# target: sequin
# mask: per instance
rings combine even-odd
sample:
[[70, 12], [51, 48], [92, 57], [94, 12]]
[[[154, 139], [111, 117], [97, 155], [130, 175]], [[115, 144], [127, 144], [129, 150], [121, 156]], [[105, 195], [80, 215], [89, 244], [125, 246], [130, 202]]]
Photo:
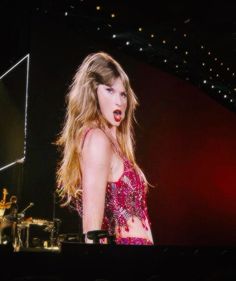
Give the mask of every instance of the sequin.
[[132, 237], [125, 237], [121, 238], [117, 238], [116, 240], [116, 244], [125, 245], [153, 245], [153, 243], [149, 240], [144, 238]]
[[[113, 143], [112, 143], [114, 150], [120, 157], [123, 161], [124, 165], [124, 170], [118, 181], [114, 182], [108, 182], [106, 191], [105, 202], [104, 216], [102, 225], [102, 229], [108, 231], [109, 235], [116, 236], [116, 244], [152, 245], [153, 243], [147, 239], [135, 237], [121, 237], [121, 230], [130, 231], [128, 223], [129, 219], [133, 222], [135, 217], [141, 221], [143, 227], [147, 232], [150, 227], [151, 223], [148, 215], [146, 197], [146, 188], [145, 183], [141, 175], [136, 170], [128, 159], [121, 154], [119, 148]], [[82, 200], [73, 198], [73, 205], [82, 218]], [[89, 132], [87, 131], [85, 135]]]
[[136, 171], [128, 159], [123, 158], [124, 164], [124, 170], [123, 174], [119, 180], [115, 182], [108, 182], [106, 195], [105, 202], [106, 206], [104, 216], [104, 220], [102, 226], [103, 229], [107, 229], [110, 235], [115, 235], [115, 228], [118, 227], [118, 231], [120, 234], [122, 226], [128, 232], [129, 230], [128, 221], [130, 217], [132, 222], [134, 222], [134, 216], [141, 220], [143, 228], [147, 230], [149, 226], [145, 225], [147, 220], [149, 224], [149, 219], [147, 211], [146, 197], [145, 188], [145, 184], [142, 178]]

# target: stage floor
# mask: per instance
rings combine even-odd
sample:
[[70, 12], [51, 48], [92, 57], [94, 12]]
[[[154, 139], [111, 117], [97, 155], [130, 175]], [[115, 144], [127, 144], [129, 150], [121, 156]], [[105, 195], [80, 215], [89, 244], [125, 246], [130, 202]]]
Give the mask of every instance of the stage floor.
[[1, 266], [4, 269], [10, 266], [11, 270], [2, 270], [1, 281], [12, 280], [16, 281], [25, 280], [46, 280], [50, 281], [79, 280], [105, 280], [109, 281], [128, 280], [165, 281], [173, 280], [200, 281], [236, 281], [236, 251], [235, 247], [191, 247], [169, 246], [147, 246], [105, 245], [96, 245], [66, 242], [61, 244], [60, 249], [24, 248], [17, 252], [13, 252], [9, 246], [1, 246], [0, 254]]

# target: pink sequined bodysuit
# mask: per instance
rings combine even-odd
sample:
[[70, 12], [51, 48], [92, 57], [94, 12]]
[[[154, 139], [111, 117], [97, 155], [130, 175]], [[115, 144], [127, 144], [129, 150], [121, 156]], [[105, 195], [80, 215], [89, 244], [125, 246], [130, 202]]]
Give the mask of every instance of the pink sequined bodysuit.
[[[116, 235], [116, 244], [137, 245], [151, 245], [153, 244], [150, 240], [142, 238], [136, 237], [121, 237], [121, 228], [128, 232], [129, 232], [128, 220], [131, 218], [132, 222], [134, 221], [134, 217], [138, 218], [142, 223], [143, 228], [148, 231], [151, 224], [149, 218], [147, 208], [146, 197], [145, 184], [143, 179], [134, 168], [130, 161], [118, 153], [123, 160], [124, 166], [124, 170], [121, 176], [118, 181], [114, 182], [108, 182], [105, 200], [105, 205], [104, 216], [102, 225], [102, 229], [107, 230], [110, 235]], [[81, 203], [77, 202], [77, 210], [82, 217], [81, 207]], [[116, 148], [115, 146], [115, 152], [118, 152]], [[85, 135], [86, 137], [88, 130]]]

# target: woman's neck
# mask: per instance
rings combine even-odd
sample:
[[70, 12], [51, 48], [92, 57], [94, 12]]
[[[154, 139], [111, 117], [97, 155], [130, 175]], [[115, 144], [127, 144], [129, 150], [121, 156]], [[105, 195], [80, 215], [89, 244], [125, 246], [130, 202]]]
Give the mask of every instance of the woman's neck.
[[117, 138], [117, 129], [116, 127], [112, 127], [108, 128], [110, 127], [106, 127], [105, 126], [104, 131], [110, 139], [114, 145], [115, 143], [116, 147], [118, 145]]
[[[111, 126], [105, 125], [104, 129], [110, 136], [111, 137], [116, 141], [117, 141], [117, 127], [115, 126]], [[94, 127], [99, 127], [98, 123], [94, 121], [94, 122], [91, 123], [91, 126]]]
[[116, 140], [117, 140], [117, 133], [116, 135], [117, 131], [117, 129], [114, 125], [113, 127], [107, 129], [109, 130], [112, 137]]

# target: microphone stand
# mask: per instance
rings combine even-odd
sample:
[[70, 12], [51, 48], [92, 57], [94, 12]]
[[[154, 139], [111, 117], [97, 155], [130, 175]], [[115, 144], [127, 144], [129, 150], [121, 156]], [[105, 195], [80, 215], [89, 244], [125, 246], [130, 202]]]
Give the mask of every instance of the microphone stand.
[[56, 221], [57, 221], [55, 216], [56, 212], [56, 193], [54, 190], [53, 195], [53, 207], [52, 214], [53, 226], [50, 233], [50, 247], [54, 247], [55, 245], [55, 239], [54, 234], [56, 231], [56, 227], [55, 225]]
[[18, 159], [15, 161], [11, 163], [0, 168], [0, 172], [5, 170], [11, 167], [16, 165], [17, 164], [23, 164], [25, 160], [25, 157], [24, 157], [20, 159]]
[[53, 194], [53, 207], [52, 214], [53, 226], [51, 230], [50, 237], [50, 246], [53, 247], [58, 246], [58, 239], [59, 227], [61, 223], [61, 220], [57, 218], [56, 217], [56, 191], [54, 191]]
[[[34, 204], [33, 202], [29, 202], [31, 203], [26, 207], [19, 213], [17, 215], [17, 234], [18, 238], [17, 236], [18, 243], [15, 243], [20, 245], [16, 245], [19, 247], [22, 246], [21, 234], [21, 230], [18, 225], [19, 221], [20, 223], [21, 221], [25, 216], [25, 212], [30, 208], [35, 205]], [[26, 240], [25, 247], [28, 248], [29, 246], [29, 226], [31, 225], [26, 225]]]
[[34, 203], [33, 202], [30, 202], [30, 204], [18, 214], [22, 214], [21, 213], [25, 214], [25, 211], [29, 209], [30, 207], [34, 206]]

